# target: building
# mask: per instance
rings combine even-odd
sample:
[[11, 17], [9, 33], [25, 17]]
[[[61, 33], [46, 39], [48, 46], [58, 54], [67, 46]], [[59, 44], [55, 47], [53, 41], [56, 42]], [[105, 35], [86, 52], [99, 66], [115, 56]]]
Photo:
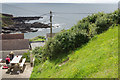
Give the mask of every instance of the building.
[[16, 54], [14, 55], [21, 55], [29, 50], [29, 40], [28, 39], [24, 39], [24, 34], [0, 34], [0, 48], [1, 46], [0, 51], [0, 58], [2, 58], [4, 60], [8, 54], [12, 51]]

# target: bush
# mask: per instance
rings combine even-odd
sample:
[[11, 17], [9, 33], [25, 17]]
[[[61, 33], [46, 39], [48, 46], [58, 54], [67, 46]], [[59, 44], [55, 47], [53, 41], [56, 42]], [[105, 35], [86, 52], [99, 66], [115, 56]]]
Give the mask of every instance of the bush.
[[96, 23], [95, 22], [97, 18], [97, 15], [96, 14], [92, 14], [92, 15], [87, 17], [88, 21], [92, 23]]
[[93, 23], [94, 24], [89, 25], [87, 34], [89, 38], [90, 38], [94, 37], [97, 33], [97, 28], [95, 24]]
[[36, 58], [41, 61], [45, 61], [47, 59], [54, 59], [59, 57], [59, 55], [66, 54], [70, 51], [82, 46], [83, 45], [89, 41], [89, 39], [93, 37], [97, 34], [99, 34], [107, 30], [110, 26], [114, 24], [118, 24], [120, 19], [120, 11], [118, 10], [116, 11], [115, 12], [110, 14], [106, 14], [102, 12], [102, 13], [99, 12], [98, 14], [94, 14], [83, 19], [78, 22], [77, 25], [73, 26], [72, 28], [68, 30], [64, 30], [58, 33], [52, 38], [48, 39], [48, 41], [46, 41], [46, 43], [43, 48], [36, 48], [33, 52], [35, 55], [36, 53]]
[[83, 34], [79, 31], [75, 32], [77, 31], [64, 31], [66, 32], [62, 32], [58, 34], [53, 38], [48, 40], [45, 45], [44, 48], [44, 52], [43, 50], [44, 54], [43, 52], [44, 56], [45, 56], [51, 59], [57, 58], [58, 56], [64, 54], [68, 53], [68, 51], [73, 50], [78, 47], [82, 46], [84, 44], [88, 41], [88, 39], [87, 35]]
[[35, 66], [39, 65], [41, 62], [42, 61], [38, 59], [40, 58], [35, 58], [34, 65]]
[[110, 15], [110, 16], [116, 24], [120, 24], [120, 9], [117, 10], [111, 14]]
[[107, 30], [109, 27], [109, 25], [110, 27], [113, 23], [112, 19], [106, 17], [108, 16], [104, 15], [103, 17], [99, 17], [96, 21], [95, 23], [98, 28], [97, 27], [97, 32], [98, 34], [103, 32]]
[[23, 54], [23, 58], [26, 58], [26, 62], [30, 62], [30, 52], [28, 50], [28, 52]]
[[42, 53], [43, 49], [42, 47], [37, 47], [32, 51], [32, 55], [33, 53], [35, 57], [35, 65], [40, 62], [42, 62], [42, 55], [43, 51]]

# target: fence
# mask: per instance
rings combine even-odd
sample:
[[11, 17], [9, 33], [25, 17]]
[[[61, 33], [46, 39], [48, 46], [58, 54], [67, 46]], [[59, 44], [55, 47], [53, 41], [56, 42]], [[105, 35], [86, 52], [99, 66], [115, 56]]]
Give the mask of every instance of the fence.
[[0, 34], [1, 37], [2, 35], [2, 40], [15, 39], [24, 39], [24, 34]]

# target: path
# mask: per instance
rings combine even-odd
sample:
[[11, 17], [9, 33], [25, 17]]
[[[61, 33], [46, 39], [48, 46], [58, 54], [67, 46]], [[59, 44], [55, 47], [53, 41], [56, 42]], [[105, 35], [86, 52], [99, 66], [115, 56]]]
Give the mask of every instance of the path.
[[[9, 80], [9, 78], [27, 78], [25, 79], [30, 78], [30, 76], [32, 72], [33, 67], [30, 66], [30, 63], [25, 63], [26, 65], [25, 69], [23, 73], [15, 74], [6, 74], [7, 69], [1, 69], [0, 68], [0, 72], [2, 70], [2, 76], [3, 80]], [[8, 79], [3, 79], [6, 78]]]
[[31, 43], [32, 50], [33, 49], [36, 47], [44, 46], [45, 42], [33, 42], [35, 43]]

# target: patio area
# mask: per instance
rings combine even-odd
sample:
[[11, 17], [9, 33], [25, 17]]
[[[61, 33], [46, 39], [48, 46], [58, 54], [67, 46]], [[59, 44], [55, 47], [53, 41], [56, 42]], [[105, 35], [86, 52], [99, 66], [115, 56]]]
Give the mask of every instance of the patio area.
[[21, 73], [15, 74], [11, 72], [12, 73], [6, 73], [7, 71], [7, 69], [2, 69], [2, 67], [0, 67], [0, 71], [2, 71], [2, 76], [3, 80], [5, 78], [29, 78], [32, 72], [33, 67], [30, 66], [30, 63], [25, 63], [26, 66], [25, 67], [23, 73]]

